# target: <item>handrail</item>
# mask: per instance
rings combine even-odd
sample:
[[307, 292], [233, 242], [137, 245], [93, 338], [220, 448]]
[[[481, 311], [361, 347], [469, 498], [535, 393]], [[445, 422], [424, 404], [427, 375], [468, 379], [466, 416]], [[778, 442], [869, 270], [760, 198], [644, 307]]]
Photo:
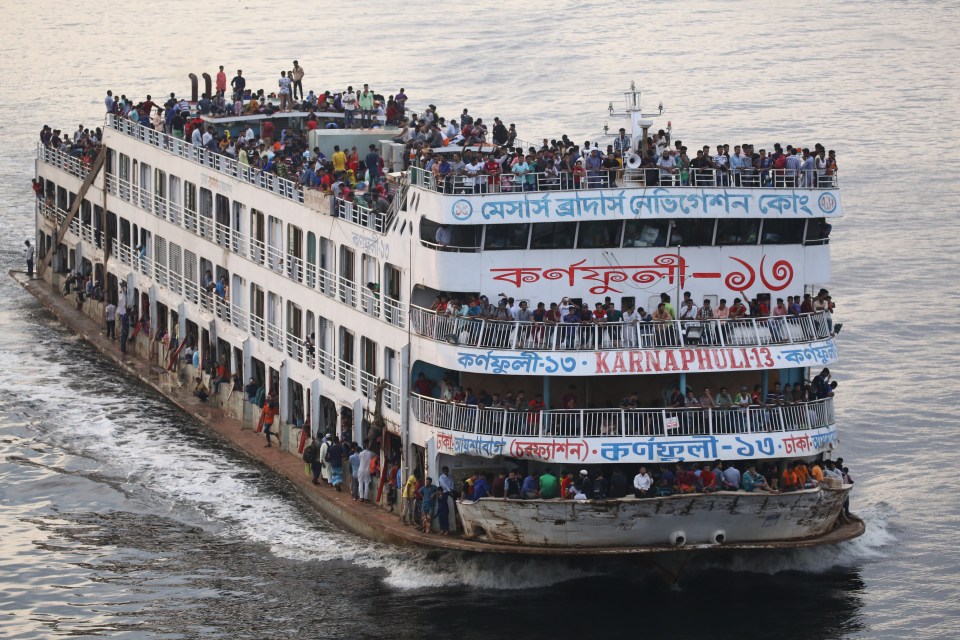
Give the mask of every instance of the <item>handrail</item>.
[[454, 195], [472, 195], [488, 193], [513, 193], [527, 191], [571, 191], [589, 189], [656, 186], [682, 188], [802, 189], [826, 190], [839, 188], [837, 175], [824, 175], [817, 170], [772, 169], [735, 175], [718, 169], [692, 169], [682, 174], [662, 174], [654, 167], [643, 169], [617, 169], [612, 183], [608, 170], [587, 171], [582, 174], [563, 171], [529, 172], [514, 173], [506, 168], [502, 173], [490, 174], [482, 173], [474, 177], [451, 174], [441, 181], [431, 172], [412, 165], [409, 169], [410, 185]]
[[808, 343], [832, 337], [826, 312], [805, 313], [797, 316], [747, 317], [740, 319], [682, 320], [627, 323], [593, 323], [585, 324], [495, 320], [445, 316], [412, 304], [410, 310], [411, 326], [418, 335], [439, 342], [468, 347], [516, 350], [536, 349], [554, 351], [628, 350], [696, 347], [741, 347]]
[[640, 436], [676, 437], [800, 431], [828, 427], [835, 423], [833, 398], [788, 404], [708, 409], [696, 408], [578, 409], [550, 409], [529, 411], [483, 407], [448, 402], [410, 392], [410, 402], [413, 414], [418, 421], [426, 425], [450, 431], [495, 436], [559, 437], [576, 438]]

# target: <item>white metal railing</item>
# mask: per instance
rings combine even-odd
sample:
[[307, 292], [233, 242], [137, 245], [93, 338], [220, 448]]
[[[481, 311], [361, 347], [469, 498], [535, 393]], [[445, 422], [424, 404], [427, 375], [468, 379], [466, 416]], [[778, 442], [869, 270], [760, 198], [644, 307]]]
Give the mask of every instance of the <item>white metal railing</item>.
[[400, 328], [406, 328], [406, 321], [407, 315], [405, 312], [406, 305], [399, 300], [393, 299], [388, 296], [383, 299], [384, 319], [389, 323]]
[[786, 316], [756, 318], [624, 323], [580, 323], [524, 322], [445, 316], [417, 306], [411, 306], [410, 315], [413, 330], [421, 336], [440, 342], [480, 348], [592, 351], [603, 350], [676, 348], [695, 347], [764, 346], [772, 344], [797, 344], [826, 339], [831, 336], [831, 328], [825, 312]]
[[657, 186], [699, 188], [778, 188], [835, 189], [839, 186], [836, 174], [827, 175], [822, 170], [807, 170], [771, 169], [742, 171], [738, 173], [717, 169], [686, 169], [670, 173], [653, 167], [610, 171], [602, 169], [571, 172], [550, 170], [544, 171], [519, 171], [507, 166], [499, 173], [482, 173], [476, 176], [457, 174], [440, 175], [412, 165], [409, 170], [411, 185], [453, 195], [465, 195], [491, 193], [508, 193], [528, 191], [560, 191], [602, 188]]
[[345, 200], [340, 198], [335, 198], [335, 215], [352, 223], [360, 226], [365, 227], [378, 233], [385, 233], [386, 225], [386, 214], [378, 212], [354, 202]]
[[261, 342], [265, 340], [266, 332], [266, 324], [263, 318], [255, 315], [250, 315], [250, 331], [253, 336]]
[[375, 317], [379, 317], [381, 311], [380, 294], [371, 290], [366, 287], [361, 287], [359, 293], [361, 305], [361, 310], [366, 313]]
[[302, 188], [295, 182], [238, 162], [230, 158], [192, 144], [179, 138], [149, 128], [124, 118], [107, 115], [107, 126], [121, 133], [183, 158], [265, 190], [270, 191], [279, 196], [299, 203], [303, 202]]
[[359, 371], [360, 393], [367, 398], [375, 398], [377, 383], [378, 380], [375, 374], [362, 370]]
[[273, 348], [278, 351], [283, 351], [283, 332], [275, 325], [267, 321], [266, 326], [266, 333], [267, 343]]
[[383, 391], [383, 400], [384, 406], [390, 410], [399, 413], [400, 409], [400, 390], [398, 386], [391, 382], [385, 380]]
[[292, 280], [299, 283], [303, 283], [304, 265], [303, 260], [300, 258], [288, 253], [286, 254], [287, 276]]
[[80, 179], [84, 179], [89, 172], [92, 162], [92, 158], [88, 156], [78, 156], [67, 153], [57, 149], [47, 147], [38, 142], [37, 149], [37, 158], [44, 163], [58, 168]]
[[336, 379], [336, 364], [337, 360], [334, 355], [324, 350], [317, 348], [317, 368], [320, 373], [331, 379]]
[[345, 387], [351, 390], [356, 390], [356, 369], [353, 364], [346, 362], [342, 359], [338, 359], [338, 371], [340, 384]]
[[281, 249], [272, 245], [266, 245], [266, 265], [268, 268], [276, 273], [283, 274], [283, 269], [284, 255]]
[[807, 430], [830, 426], [835, 423], [833, 399], [828, 398], [809, 402], [774, 406], [752, 406], [744, 408], [706, 409], [692, 408], [590, 409], [525, 411], [451, 403], [411, 393], [410, 400], [413, 414], [418, 421], [426, 425], [447, 430], [486, 435], [583, 438], [592, 437], [721, 435]]

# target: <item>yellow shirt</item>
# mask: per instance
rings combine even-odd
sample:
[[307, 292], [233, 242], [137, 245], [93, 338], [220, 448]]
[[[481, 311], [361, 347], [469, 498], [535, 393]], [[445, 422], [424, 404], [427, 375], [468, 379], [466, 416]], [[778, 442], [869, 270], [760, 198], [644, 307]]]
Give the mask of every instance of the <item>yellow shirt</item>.
[[332, 159], [333, 165], [335, 171], [344, 171], [346, 167], [346, 156], [344, 152], [338, 151], [333, 154]]
[[815, 464], [810, 470], [810, 475], [819, 482], [823, 482], [824, 476], [823, 478], [823, 473], [819, 465]]
[[404, 498], [414, 498], [416, 495], [416, 488], [417, 480], [415, 476], [411, 475], [406, 482], [403, 489], [402, 496]]

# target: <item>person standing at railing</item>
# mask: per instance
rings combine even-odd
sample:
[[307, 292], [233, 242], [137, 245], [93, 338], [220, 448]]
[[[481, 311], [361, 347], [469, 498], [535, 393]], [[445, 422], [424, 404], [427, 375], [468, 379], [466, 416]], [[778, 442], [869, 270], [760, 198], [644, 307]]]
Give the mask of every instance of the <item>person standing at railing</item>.
[[771, 332], [774, 341], [779, 342], [784, 342], [787, 338], [789, 329], [786, 324], [785, 317], [788, 315], [789, 311], [782, 298], [777, 298], [776, 304], [771, 313], [773, 319], [770, 323]]
[[800, 167], [800, 186], [803, 188], [813, 188], [816, 184], [816, 158], [807, 147], [802, 150], [803, 156], [803, 160]]

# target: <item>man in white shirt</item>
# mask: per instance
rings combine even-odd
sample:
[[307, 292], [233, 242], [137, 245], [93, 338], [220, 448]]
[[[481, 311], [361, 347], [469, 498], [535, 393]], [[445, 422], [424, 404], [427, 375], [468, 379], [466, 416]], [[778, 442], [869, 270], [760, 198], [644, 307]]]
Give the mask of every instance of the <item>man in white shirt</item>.
[[475, 193], [479, 192], [478, 186], [481, 181], [479, 178], [483, 168], [478, 156], [474, 156], [469, 163], [464, 166], [464, 172], [463, 183], [468, 193]]
[[445, 466], [442, 468], [442, 472], [438, 479], [438, 485], [443, 493], [451, 493], [454, 489], [454, 482], [449, 473], [449, 468]]
[[652, 480], [648, 474], [645, 467], [640, 467], [639, 472], [633, 480], [634, 494], [636, 498], [644, 498], [649, 496], [652, 485]]
[[697, 318], [698, 310], [697, 306], [693, 302], [692, 298], [685, 301], [685, 305], [681, 307], [679, 315], [679, 320], [694, 320]]
[[352, 86], [348, 86], [347, 92], [342, 95], [341, 99], [341, 103], [344, 110], [344, 128], [352, 128], [354, 123], [354, 115], [357, 104], [357, 97], [353, 90]]

